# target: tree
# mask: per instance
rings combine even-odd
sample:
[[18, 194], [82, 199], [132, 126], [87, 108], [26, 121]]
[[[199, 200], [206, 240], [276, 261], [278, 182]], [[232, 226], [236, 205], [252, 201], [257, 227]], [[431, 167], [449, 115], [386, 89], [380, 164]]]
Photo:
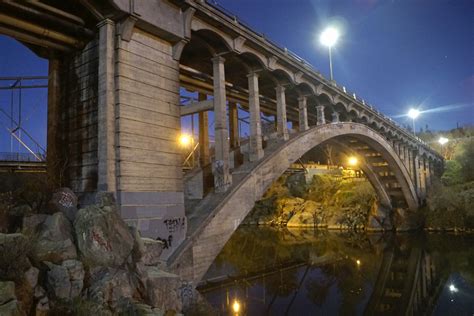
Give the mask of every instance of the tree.
[[461, 152], [456, 158], [460, 166], [460, 171], [462, 178], [465, 182], [474, 181], [474, 138], [469, 138], [462, 146]]

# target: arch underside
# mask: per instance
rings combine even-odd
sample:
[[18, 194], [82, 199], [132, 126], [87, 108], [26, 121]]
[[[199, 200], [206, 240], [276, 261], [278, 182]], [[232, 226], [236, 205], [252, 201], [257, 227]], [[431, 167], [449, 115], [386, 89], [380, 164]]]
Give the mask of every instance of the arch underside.
[[[268, 148], [263, 159], [253, 164], [247, 164], [233, 171], [234, 179], [238, 176], [241, 180], [235, 182], [228, 192], [219, 196], [220, 201], [218, 205], [212, 208], [203, 223], [190, 225], [196, 227], [195, 231], [190, 231], [188, 237], [176, 254], [171, 257], [169, 263], [172, 268], [179, 270], [179, 274], [190, 279], [198, 281], [204, 274], [209, 266], [233, 233], [271, 184], [282, 175], [289, 166], [307, 152], [319, 145], [329, 141], [340, 145], [343, 151], [349, 153], [356, 153], [363, 163], [363, 168], [369, 180], [373, 185], [382, 204], [413, 209], [419, 207], [413, 184], [407, 170], [388, 142], [375, 131], [362, 124], [356, 123], [338, 123], [317, 126], [293, 136], [289, 141], [280, 143], [272, 149]], [[175, 264], [182, 260], [183, 256], [188, 257], [185, 261], [195, 263], [190, 270], [183, 271], [184, 267]], [[193, 218], [191, 214], [188, 220], [192, 222]], [[381, 176], [382, 171], [386, 176]]]

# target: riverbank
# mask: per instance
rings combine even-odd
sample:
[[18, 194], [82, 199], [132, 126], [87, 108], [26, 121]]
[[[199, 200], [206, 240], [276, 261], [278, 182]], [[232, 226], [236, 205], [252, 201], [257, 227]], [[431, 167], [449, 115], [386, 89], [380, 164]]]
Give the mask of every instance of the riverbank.
[[283, 175], [270, 187], [261, 200], [256, 203], [253, 209], [243, 222], [244, 225], [262, 225], [296, 227], [314, 227], [324, 229], [349, 230], [363, 230], [368, 220], [368, 216], [374, 208], [378, 207], [375, 192], [369, 182], [363, 178], [343, 178], [326, 175], [315, 175], [310, 183], [305, 183], [304, 176], [296, 174], [288, 176]]

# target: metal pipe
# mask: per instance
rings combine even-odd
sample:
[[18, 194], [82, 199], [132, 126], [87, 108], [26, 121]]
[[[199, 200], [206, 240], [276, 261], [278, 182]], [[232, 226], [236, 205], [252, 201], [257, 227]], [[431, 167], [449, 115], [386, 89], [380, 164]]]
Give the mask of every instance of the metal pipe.
[[81, 33], [87, 36], [93, 36], [94, 32], [91, 30], [86, 28], [82, 25], [78, 25], [68, 21], [61, 19], [59, 19], [55, 16], [35, 9], [10, 0], [7, 0], [3, 2], [6, 5], [10, 6], [28, 13], [38, 18], [60, 24], [65, 27], [72, 29], [74, 32]]
[[77, 22], [82, 25], [86, 25], [85, 24], [84, 20], [77, 16], [71, 14], [67, 12], [61, 10], [49, 5], [43, 3], [37, 0], [26, 0], [26, 2], [42, 9], [63, 17]]
[[0, 33], [17, 39], [18, 40], [37, 45], [42, 47], [49, 48], [53, 48], [62, 51], [71, 51], [71, 48], [66, 46], [43, 39], [39, 39], [38, 37], [26, 34], [23, 32], [17, 31], [10, 28], [4, 27], [0, 25]]
[[[22, 86], [21, 89], [25, 89], [42, 88], [48, 88], [48, 85], [33, 85], [31, 86]], [[20, 89], [20, 87], [0, 87], [0, 90], [11, 90]]]
[[10, 81], [13, 80], [31, 80], [48, 79], [48, 76], [22, 76], [20, 77], [0, 77], [0, 80], [6, 80]]
[[37, 34], [51, 39], [56, 40], [77, 48], [81, 47], [83, 43], [72, 37], [43, 27], [41, 27], [32, 23], [15, 18], [2, 13], [0, 13], [0, 21], [5, 24]]

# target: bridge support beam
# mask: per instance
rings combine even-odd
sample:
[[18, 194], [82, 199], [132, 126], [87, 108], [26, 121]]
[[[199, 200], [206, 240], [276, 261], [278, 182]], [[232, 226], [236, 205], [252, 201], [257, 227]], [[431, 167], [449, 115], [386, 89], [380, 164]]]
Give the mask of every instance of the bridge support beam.
[[318, 105], [320, 106], [316, 106], [317, 114], [317, 125], [322, 125], [326, 123], [325, 120], [324, 108], [326, 108], [322, 105]]
[[61, 134], [59, 131], [59, 122], [61, 121], [60, 104], [60, 74], [59, 76], [60, 63], [58, 59], [49, 59], [48, 82], [48, 98], [47, 121], [47, 168], [48, 184], [52, 187], [60, 186], [59, 177], [61, 163], [60, 150], [60, 140]]
[[308, 124], [307, 105], [307, 98], [304, 96], [302, 96], [298, 98], [299, 118], [299, 131], [305, 131], [309, 128]]
[[[199, 136], [199, 159], [201, 168], [209, 164], [210, 162], [209, 140], [208, 121], [208, 111], [198, 112]], [[203, 93], [199, 93], [198, 97], [199, 101], [203, 101], [207, 100], [207, 95]]]
[[229, 168], [229, 145], [227, 125], [225, 78], [225, 74], [224, 65], [225, 59], [220, 56], [212, 58], [213, 66], [214, 100], [215, 134], [215, 160], [213, 164], [214, 183], [216, 192], [225, 192], [230, 187], [232, 180]]
[[339, 116], [341, 115], [337, 112], [336, 111], [332, 112], [332, 123], [339, 123], [340, 121]]
[[264, 154], [262, 144], [262, 135], [261, 126], [260, 109], [259, 96], [258, 75], [256, 72], [252, 72], [247, 75], [248, 79], [249, 101], [250, 123], [250, 132], [249, 161], [255, 161], [260, 160]]
[[115, 60], [114, 56], [115, 44], [115, 23], [109, 19], [105, 19], [98, 24], [99, 34], [98, 92], [98, 177], [97, 190], [116, 193], [116, 188], [115, 129], [115, 83], [114, 76]]
[[289, 138], [288, 130], [287, 125], [286, 100], [285, 93], [285, 87], [279, 84], [278, 84], [275, 90], [276, 90], [277, 112], [277, 135], [284, 140], [288, 140]]
[[238, 108], [236, 103], [234, 102], [229, 102], [229, 118], [230, 138], [230, 148], [235, 149], [239, 147], [239, 131], [238, 112]]

